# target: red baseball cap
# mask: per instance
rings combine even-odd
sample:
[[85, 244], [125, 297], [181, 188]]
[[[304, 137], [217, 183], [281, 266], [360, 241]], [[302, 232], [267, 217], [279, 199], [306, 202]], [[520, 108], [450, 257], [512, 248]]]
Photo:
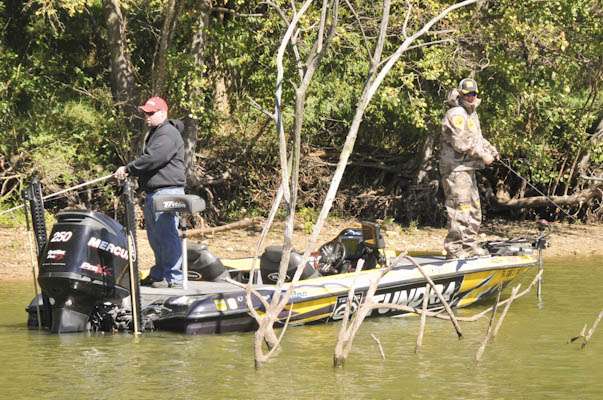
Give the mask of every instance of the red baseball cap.
[[147, 113], [159, 111], [163, 111], [167, 112], [168, 111], [168, 107], [166, 102], [162, 98], [158, 97], [155, 96], [148, 99], [144, 105], [140, 106], [139, 105], [139, 109]]

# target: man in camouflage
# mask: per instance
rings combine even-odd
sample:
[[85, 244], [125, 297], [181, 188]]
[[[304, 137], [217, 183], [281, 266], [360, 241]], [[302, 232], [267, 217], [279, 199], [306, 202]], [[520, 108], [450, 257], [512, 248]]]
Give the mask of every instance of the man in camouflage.
[[448, 233], [445, 239], [444, 246], [447, 258], [465, 258], [486, 255], [487, 251], [478, 245], [477, 237], [481, 221], [481, 207], [475, 174], [475, 170], [491, 164], [498, 156], [497, 150], [482, 136], [479, 118], [475, 110], [481, 102], [477, 97], [478, 91], [477, 82], [469, 77], [460, 81], [458, 89], [453, 90], [448, 99], [448, 103], [451, 107], [443, 118], [441, 139], [440, 170], [446, 200], [445, 205], [448, 216]]

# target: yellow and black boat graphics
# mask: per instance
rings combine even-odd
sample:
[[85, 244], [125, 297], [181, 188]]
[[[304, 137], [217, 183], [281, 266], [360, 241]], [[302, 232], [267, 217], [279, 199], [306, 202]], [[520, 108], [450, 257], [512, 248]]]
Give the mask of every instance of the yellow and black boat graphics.
[[[491, 297], [500, 287], [504, 287], [520, 275], [538, 264], [537, 256], [521, 256], [519, 257], [490, 257], [465, 261], [445, 262], [435, 258], [431, 264], [423, 265], [445, 299], [456, 307], [465, 307]], [[335, 283], [328, 277], [320, 278], [313, 282], [298, 282], [292, 296], [292, 300], [280, 316], [284, 321], [291, 311], [290, 321], [297, 324], [303, 324], [341, 320], [345, 309], [350, 285], [355, 281], [355, 295], [352, 307], [354, 311], [365, 295], [370, 284], [379, 274], [379, 270], [370, 270], [360, 274], [347, 274], [337, 277], [339, 281]], [[374, 297], [377, 303], [393, 303], [418, 308], [422, 306], [426, 282], [419, 270], [406, 268], [395, 269], [382, 278]], [[404, 312], [387, 308], [377, 308], [368, 316], [397, 315]], [[438, 308], [442, 306], [437, 296], [432, 291], [428, 303], [429, 308]]]
[[[535, 253], [515, 256], [491, 256], [462, 260], [447, 260], [438, 256], [416, 258], [446, 300], [454, 307], [465, 307], [492, 296], [500, 286], [504, 287], [524, 272], [537, 269], [539, 261]], [[199, 295], [191, 295], [168, 299], [163, 305], [170, 313], [155, 321], [159, 329], [183, 331], [190, 334], [253, 330], [257, 326], [249, 313], [244, 288], [226, 283], [214, 284], [214, 288]], [[290, 301], [279, 316], [281, 324], [288, 320], [292, 325], [324, 323], [341, 320], [344, 314], [349, 290], [354, 285], [353, 313], [363, 300], [370, 285], [380, 274], [379, 268], [362, 271], [319, 277], [286, 284], [280, 289], [284, 292], [293, 284]], [[426, 281], [422, 274], [411, 263], [395, 265], [380, 281], [374, 299], [378, 303], [392, 303], [421, 308], [425, 293]], [[259, 285], [254, 288], [265, 300], [270, 301], [277, 288], [273, 285]], [[368, 317], [400, 315], [404, 312], [385, 307], [372, 310]], [[430, 310], [443, 307], [433, 290], [427, 303]], [[261, 314], [264, 310], [260, 300], [252, 296], [253, 307]]]

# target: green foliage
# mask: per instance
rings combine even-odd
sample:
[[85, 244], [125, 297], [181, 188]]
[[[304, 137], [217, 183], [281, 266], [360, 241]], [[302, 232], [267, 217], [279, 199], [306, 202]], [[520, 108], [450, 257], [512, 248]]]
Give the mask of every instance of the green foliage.
[[306, 234], [310, 234], [311, 233], [316, 222], [318, 218], [319, 211], [313, 208], [306, 207], [302, 207], [297, 214], [303, 225], [303, 229]]
[[[5, 228], [19, 228], [27, 226], [27, 221], [23, 207], [12, 212], [0, 215], [0, 227]], [[56, 222], [56, 218], [51, 213], [47, 212], [44, 214], [46, 226], [50, 227]], [[6, 209], [0, 208], [0, 213]]]
[[414, 219], [410, 221], [408, 225], [405, 229], [405, 232], [410, 235], [411, 235], [418, 232], [418, 228], [419, 224], [417, 220]]
[[588, 140], [588, 129], [600, 116], [595, 113], [601, 102], [593, 102], [598, 93], [590, 71], [601, 71], [601, 41], [592, 38], [602, 36], [600, 12], [594, 2], [584, 1], [573, 2], [557, 0], [545, 2], [534, 1], [516, 2], [504, 1], [488, 6], [480, 19], [480, 31], [477, 35], [481, 44], [475, 52], [491, 61], [490, 65], [479, 78], [484, 82], [485, 111], [484, 115], [485, 125], [504, 154], [529, 159], [532, 177], [536, 182], [545, 183], [557, 178], [557, 169], [564, 159], [573, 159], [583, 150]]
[[[458, 10], [442, 21], [395, 65], [369, 106], [360, 129], [357, 147], [406, 159], [415, 158], [425, 137], [439, 131], [447, 92], [463, 77], [473, 74], [480, 84], [483, 102], [480, 111], [483, 130], [504, 156], [512, 159], [518, 170], [543, 187], [559, 179], [559, 191], [577, 184], [563, 167], [590, 150], [592, 163], [603, 163], [602, 145], [589, 141], [593, 126], [603, 117], [601, 95], [603, 37], [601, 5], [594, 0], [501, 0]], [[0, 123], [0, 151], [6, 162], [17, 159], [21, 182], [36, 173], [46, 186], [59, 187], [103, 175], [132, 158], [137, 151], [132, 139], [141, 133], [127, 130], [126, 118], [115, 104], [110, 85], [110, 48], [102, 4], [100, 0], [15, 1], [12, 8], [0, 3]], [[274, 109], [275, 55], [286, 27], [275, 9], [258, 1], [239, 0], [224, 3], [233, 13], [211, 12], [206, 30], [202, 65], [196, 64], [191, 51], [191, 41], [201, 14], [200, 2], [185, 0], [167, 55], [167, 84], [162, 93], [169, 99], [172, 115], [194, 118], [199, 124], [199, 151], [205, 170], [221, 172], [226, 168], [235, 171], [236, 181], [212, 188], [222, 217], [233, 218], [263, 211], [278, 180], [274, 127], [251, 104], [251, 98], [268, 110]], [[353, 2], [364, 29], [342, 1], [338, 31], [309, 88], [304, 118], [303, 141], [307, 148], [341, 148], [369, 69], [369, 59], [379, 27], [379, 2]], [[137, 85], [143, 97], [151, 92], [151, 78], [167, 1], [130, 0], [121, 2]], [[285, 57], [284, 116], [287, 134], [292, 131], [294, 84], [300, 81], [290, 45]], [[413, 12], [406, 29], [413, 32], [452, 2], [440, 0], [411, 0]], [[402, 42], [407, 2], [394, 2], [384, 55], [390, 55]], [[302, 60], [308, 55], [316, 35], [315, 28], [321, 9], [315, 4], [302, 19], [298, 45]], [[215, 86], [219, 80], [226, 83], [230, 115], [216, 110]], [[370, 170], [363, 174], [345, 175], [352, 187], [361, 189], [382, 172]], [[310, 207], [299, 211], [305, 225], [314, 219]], [[290, 18], [290, 1], [282, 0], [276, 2]], [[380, 178], [382, 182], [400, 178], [394, 174]], [[372, 42], [367, 50], [364, 35]], [[16, 190], [9, 201], [18, 201]]]
[[[0, 215], [0, 227], [7, 228], [11, 228], [22, 227], [26, 226], [26, 222], [25, 215], [22, 209], [9, 213]], [[4, 211], [4, 209], [1, 210]]]

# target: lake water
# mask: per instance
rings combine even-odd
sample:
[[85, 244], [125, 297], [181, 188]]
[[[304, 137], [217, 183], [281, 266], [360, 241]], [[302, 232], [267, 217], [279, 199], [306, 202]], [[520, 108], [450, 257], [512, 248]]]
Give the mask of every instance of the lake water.
[[[459, 341], [448, 321], [428, 319], [422, 352], [414, 354], [419, 319], [415, 317], [370, 319], [365, 322], [354, 343], [354, 347], [344, 368], [332, 368], [332, 356], [339, 324], [288, 328], [281, 352], [259, 371], [253, 368], [252, 333], [189, 337], [170, 333], [148, 333], [136, 338], [128, 334], [67, 334], [60, 336], [26, 329], [24, 308], [32, 298], [32, 287], [28, 282], [0, 284], [0, 345], [2, 349], [0, 372], [0, 399], [262, 399], [603, 399], [603, 322], [583, 351], [577, 344], [566, 344], [569, 338], [578, 334], [586, 322], [590, 326], [602, 309], [603, 263], [599, 258], [546, 260], [542, 305], [538, 306], [534, 290], [514, 303], [495, 341], [488, 346], [479, 365], [473, 359], [488, 326], [488, 319], [462, 325], [465, 338]], [[471, 315], [483, 309], [478, 306], [460, 310], [460, 315]], [[386, 355], [384, 361], [371, 334], [378, 336]], [[531, 280], [532, 275], [524, 278], [524, 286]]]

